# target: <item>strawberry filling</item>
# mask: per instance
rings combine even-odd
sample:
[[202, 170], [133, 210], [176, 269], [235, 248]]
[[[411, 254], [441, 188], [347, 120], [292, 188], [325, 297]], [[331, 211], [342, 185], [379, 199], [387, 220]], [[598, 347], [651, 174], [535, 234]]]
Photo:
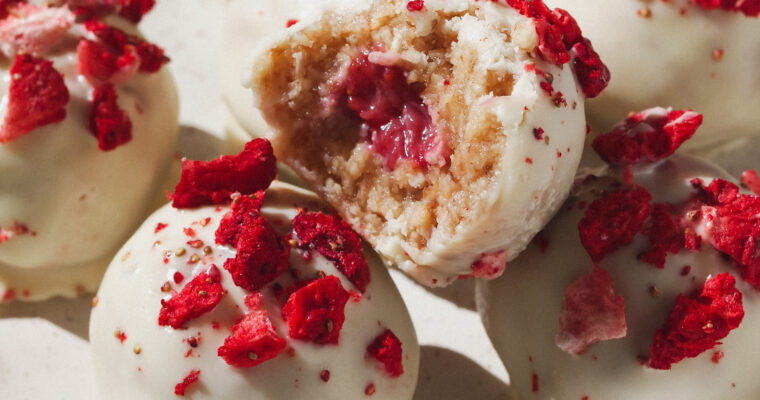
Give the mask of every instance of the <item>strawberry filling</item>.
[[418, 168], [425, 168], [429, 165], [441, 166], [448, 162], [449, 150], [433, 123], [428, 107], [420, 95], [421, 89], [407, 83], [406, 72], [398, 66], [386, 66], [370, 62], [368, 52], [364, 52], [350, 63], [343, 84], [343, 98], [347, 107], [362, 123], [372, 150], [383, 157], [385, 170], [394, 170], [399, 160], [406, 160]]

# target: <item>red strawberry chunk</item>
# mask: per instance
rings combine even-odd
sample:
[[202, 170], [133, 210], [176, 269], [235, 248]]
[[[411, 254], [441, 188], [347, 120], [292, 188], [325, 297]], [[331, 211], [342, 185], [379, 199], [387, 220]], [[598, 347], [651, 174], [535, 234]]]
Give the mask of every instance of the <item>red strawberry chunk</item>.
[[704, 226], [704, 237], [718, 250], [728, 255], [739, 266], [742, 278], [749, 283], [760, 289], [760, 225], [760, 197], [739, 193], [739, 188], [735, 184], [719, 179], [714, 179], [708, 187], [698, 186], [698, 192], [694, 196], [693, 200], [701, 218], [693, 222]]
[[267, 139], [255, 139], [247, 143], [243, 151], [236, 156], [223, 156], [215, 160], [205, 162], [183, 160], [181, 178], [172, 197], [174, 208], [191, 208], [209, 204], [222, 204], [230, 202], [230, 196], [234, 193], [251, 194], [269, 187], [277, 172], [276, 161], [271, 145]]
[[10, 70], [11, 78], [8, 95], [8, 101], [6, 113], [0, 133], [0, 144], [17, 138], [38, 127], [61, 121], [66, 118], [66, 106], [69, 100], [69, 93], [62, 76], [53, 66], [52, 62], [26, 54], [17, 55]]
[[691, 2], [698, 5], [703, 8], [710, 10], [720, 8], [726, 11], [737, 12], [743, 13], [747, 16], [756, 17], [760, 14], [760, 0], [691, 0]]
[[546, 61], [556, 65], [561, 65], [573, 61], [571, 66], [586, 97], [591, 98], [596, 97], [608, 85], [610, 78], [610, 72], [593, 48], [589, 40], [584, 37], [576, 21], [567, 11], [557, 8], [552, 10], [541, 0], [507, 0], [508, 4], [523, 15], [532, 19], [539, 39], [539, 43], [536, 50], [539, 56]]
[[334, 262], [335, 266], [363, 293], [370, 281], [369, 268], [364, 256], [361, 240], [346, 222], [336, 216], [319, 213], [312, 213], [302, 212], [293, 219], [293, 227], [302, 244], [313, 247], [326, 258]]
[[235, 258], [230, 258], [225, 261], [224, 268], [229, 271], [236, 285], [250, 291], [259, 290], [275, 279], [283, 272], [288, 269], [290, 250], [288, 246], [284, 243], [271, 226], [262, 216], [255, 218], [248, 218], [242, 226], [237, 236], [236, 247], [237, 253]]
[[632, 114], [610, 132], [600, 135], [594, 140], [592, 147], [607, 162], [616, 165], [627, 165], [652, 163], [672, 155], [682, 143], [691, 138], [702, 123], [702, 115], [689, 110], [672, 110], [658, 107]]
[[7, 57], [11, 58], [20, 53], [27, 53], [37, 56], [41, 56], [57, 44], [59, 40], [71, 27], [75, 17], [67, 8], [51, 7], [38, 7], [31, 5], [22, 5], [15, 8], [13, 14], [0, 22], [0, 47]]
[[7, 18], [9, 15], [9, 11], [14, 8], [19, 6], [21, 4], [26, 4], [27, 0], [0, 0], [0, 20]]
[[735, 288], [735, 280], [733, 276], [727, 273], [722, 273], [706, 281], [701, 291], [688, 297], [681, 294], [677, 297], [675, 305], [662, 328], [656, 331], [653, 342], [650, 347], [650, 360], [647, 366], [657, 369], [670, 369], [672, 365], [686, 358], [696, 357], [703, 352], [713, 348], [734, 329], [739, 326], [744, 316], [742, 293]]
[[158, 320], [159, 326], [170, 326], [176, 329], [182, 328], [185, 323], [206, 313], [214, 309], [223, 297], [224, 291], [220, 281], [221, 279], [220, 272], [216, 266], [212, 265], [207, 271], [202, 272], [196, 276], [184, 286], [180, 292], [176, 294], [168, 300], [162, 300]]
[[266, 311], [261, 304], [260, 294], [255, 294], [246, 299], [246, 304], [251, 308], [248, 314], [239, 322], [233, 326], [231, 335], [225, 339], [224, 343], [218, 350], [218, 354], [230, 365], [241, 368], [247, 368], [256, 366], [277, 356], [286, 346], [286, 341], [277, 334]]
[[233, 200], [231, 208], [222, 219], [218, 228], [215, 234], [215, 240], [217, 244], [224, 245], [236, 246], [238, 236], [243, 226], [249, 222], [257, 220], [260, 216], [260, 210], [265, 195], [263, 191], [259, 191], [253, 194], [238, 197]]
[[557, 346], [564, 351], [574, 355], [579, 355], [585, 353], [590, 345], [600, 341], [625, 337], [627, 333], [627, 328], [624, 311], [625, 303], [623, 298], [614, 292], [612, 279], [607, 271], [595, 265], [591, 273], [578, 279], [567, 287], [560, 317], [560, 330], [555, 339]]
[[84, 23], [85, 28], [95, 36], [96, 41], [82, 38], [78, 49], [79, 67], [80, 73], [94, 85], [102, 84], [107, 82], [116, 84], [125, 82], [131, 78], [137, 71], [149, 73], [157, 72], [161, 66], [169, 61], [162, 49], [146, 41], [138, 36], [128, 34], [121, 30], [97, 20], [92, 20]]
[[650, 194], [643, 186], [629, 191], [615, 191], [591, 203], [587, 209], [584, 218], [580, 221], [578, 226], [581, 242], [593, 261], [598, 262], [606, 255], [631, 242], [633, 238], [642, 228], [652, 211], [651, 198]]
[[741, 183], [745, 186], [756, 195], [760, 195], [760, 178], [755, 170], [745, 170], [741, 175]]
[[104, 151], [109, 151], [129, 142], [132, 138], [132, 124], [128, 115], [119, 106], [117, 102], [117, 94], [114, 86], [109, 84], [102, 86], [96, 87], [93, 91], [88, 127], [92, 135], [98, 139], [99, 148]]
[[63, 0], [63, 3], [69, 6], [80, 20], [86, 20], [101, 19], [109, 15], [117, 14], [131, 22], [136, 24], [140, 22], [143, 16], [151, 10], [155, 4], [155, 0]]
[[367, 348], [367, 355], [381, 363], [388, 374], [393, 377], [401, 376], [404, 372], [402, 362], [402, 343], [391, 330], [386, 330], [377, 336]]
[[653, 264], [659, 269], [663, 269], [667, 253], [675, 254], [685, 247], [685, 233], [676, 220], [671, 214], [671, 205], [667, 203], [656, 203], [653, 208], [650, 226], [644, 230], [649, 237], [651, 248], [647, 252], [641, 255], [641, 260]]
[[328, 276], [314, 281], [296, 291], [290, 296], [282, 310], [282, 315], [289, 328], [289, 336], [294, 339], [312, 342], [319, 344], [338, 344], [340, 332], [345, 319], [344, 308], [350, 295], [342, 286], [339, 279], [334, 276]]
[[187, 389], [190, 385], [196, 382], [199, 378], [200, 374], [200, 370], [192, 370], [183, 380], [183, 381], [175, 385], [174, 394], [180, 396], [184, 396]]

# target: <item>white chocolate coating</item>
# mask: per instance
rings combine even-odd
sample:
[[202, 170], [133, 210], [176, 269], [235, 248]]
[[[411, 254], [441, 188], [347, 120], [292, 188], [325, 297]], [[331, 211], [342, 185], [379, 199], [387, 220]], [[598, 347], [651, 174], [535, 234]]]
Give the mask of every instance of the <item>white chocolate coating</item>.
[[[12, 288], [20, 299], [40, 299], [56, 295], [71, 295], [95, 289], [109, 260], [145, 214], [152, 196], [173, 153], [178, 127], [178, 103], [173, 81], [165, 67], [156, 74], [138, 73], [126, 83], [117, 86], [118, 104], [128, 114], [133, 126], [131, 141], [109, 152], [100, 151], [97, 139], [88, 131], [89, 98], [92, 88], [77, 71], [76, 38], [55, 54], [48, 57], [63, 76], [70, 95], [66, 117], [63, 121], [37, 128], [22, 137], [0, 145], [0, 226], [7, 229], [17, 221], [27, 226], [35, 235], [17, 235], [0, 245], [0, 294]], [[4, 94], [0, 114], [4, 114], [7, 101], [10, 62], [6, 62], [0, 68], [0, 92]], [[81, 33], [82, 26], [74, 25], [69, 33], [74, 39]], [[128, 32], [136, 32], [130, 25], [113, 23]]]
[[[185, 397], [196, 399], [336, 399], [362, 398], [368, 383], [375, 383], [374, 399], [411, 399], [416, 385], [419, 360], [419, 348], [411, 321], [401, 298], [380, 260], [369, 249], [364, 253], [370, 266], [371, 280], [360, 302], [349, 301], [345, 309], [346, 319], [341, 331], [339, 345], [317, 345], [287, 338], [287, 328], [270, 289], [263, 290], [264, 301], [276, 330], [295, 351], [291, 357], [286, 350], [275, 358], [251, 368], [243, 369], [229, 366], [216, 352], [230, 332], [229, 328], [246, 310], [243, 301], [248, 292], [234, 285], [230, 276], [222, 267], [224, 260], [235, 255], [234, 248], [214, 244], [214, 233], [229, 207], [177, 210], [167, 205], [151, 216], [121, 250], [109, 268], [97, 297], [98, 301], [91, 318], [90, 332], [97, 382], [102, 396], [109, 399], [176, 399], [172, 389], [193, 369], [201, 370], [199, 382], [189, 387]], [[157, 321], [162, 299], [168, 296], [159, 289], [177, 270], [185, 276], [185, 283], [212, 263], [218, 266], [222, 274], [221, 283], [228, 292], [215, 309], [187, 323], [187, 331], [158, 326]], [[262, 213], [280, 233], [287, 233], [298, 206], [313, 209], [321, 204], [312, 193], [276, 181], [267, 192]], [[366, 346], [387, 328], [392, 330], [402, 343], [404, 373], [398, 378], [389, 377], [376, 362], [365, 357]], [[291, 268], [301, 271], [303, 277], [315, 276], [317, 270], [339, 277], [345, 289], [355, 290], [351, 283], [327, 260], [314, 251], [312, 261], [305, 261], [299, 250], [291, 250]], [[187, 246], [188, 237], [182, 232], [185, 227], [193, 227], [197, 238], [213, 248], [213, 252], [194, 265], [187, 264], [191, 254], [201, 252]], [[182, 339], [192, 335], [200, 335], [200, 343], [188, 359], [184, 355], [191, 348]], [[163, 250], [175, 250], [182, 247], [188, 250], [184, 257], [171, 256], [167, 265], [163, 261]], [[123, 344], [113, 335], [118, 328], [128, 336]], [[329, 382], [322, 382], [319, 373], [325, 369], [330, 371]], [[168, 223], [167, 227], [157, 234], [153, 231], [159, 222]], [[197, 223], [207, 217], [212, 219], [205, 227]], [[212, 329], [211, 321], [219, 321], [220, 329]], [[133, 350], [135, 345], [142, 347], [139, 356]]]
[[[692, 109], [704, 115], [704, 124], [698, 133], [684, 145], [688, 149], [702, 148], [729, 138], [760, 133], [760, 73], [760, 19], [721, 10], [706, 10], [685, 0], [658, 1], [620, 0], [612, 6], [606, 0], [548, 0], [549, 6], [564, 8], [572, 14], [609, 68], [612, 76], [609, 87], [597, 98], [588, 102], [589, 118], [597, 133], [606, 131], [630, 112], [637, 112], [655, 105], [677, 109]], [[713, 52], [717, 49], [724, 50], [720, 61], [713, 60]], [[647, 8], [652, 14], [648, 17], [640, 16], [637, 11]]]
[[[575, 357], [562, 351], [555, 344], [555, 336], [559, 330], [560, 313], [567, 286], [580, 277], [590, 272], [593, 264], [580, 242], [577, 226], [584, 213], [578, 206], [580, 201], [590, 202], [597, 198], [588, 192], [605, 184], [605, 177], [596, 183], [577, 186], [568, 203], [543, 232], [549, 244], [544, 254], [533, 244], [516, 260], [509, 264], [505, 273], [499, 280], [479, 283], [477, 294], [478, 307], [493, 344], [508, 370], [511, 382], [519, 398], [526, 399], [607, 399], [631, 400], [638, 399], [664, 400], [676, 398], [703, 400], [724, 398], [739, 399], [756, 398], [760, 390], [754, 371], [760, 364], [760, 348], [757, 344], [757, 332], [760, 321], [760, 299], [758, 291], [739, 278], [738, 268], [728, 262], [705, 241], [699, 254], [683, 250], [677, 254], [668, 254], [664, 270], [658, 270], [653, 265], [637, 261], [637, 255], [649, 248], [649, 239], [639, 233], [632, 243], [605, 257], [599, 264], [611, 274], [615, 292], [624, 298], [628, 334], [625, 338], [594, 343], [584, 355]], [[700, 287], [708, 276], [730, 271], [736, 278], [738, 289], [742, 290], [745, 316], [740, 326], [728, 334], [715, 349], [706, 351], [695, 358], [683, 360], [673, 365], [671, 370], [652, 370], [638, 363], [637, 356], [648, 357], [650, 345], [656, 330], [662, 326], [678, 295]], [[694, 191], [688, 181], [699, 176], [707, 183], [714, 178], [730, 179], [725, 172], [699, 159], [675, 156], [656, 165], [635, 171], [635, 180], [651, 192], [654, 202], [682, 202]], [[717, 364], [710, 361], [716, 349], [726, 354]], [[538, 393], [532, 393], [532, 375], [538, 376]], [[685, 265], [692, 266], [687, 276], [680, 275]], [[650, 292], [652, 286], [656, 288], [656, 296]]]
[[[496, 117], [497, 126], [492, 134], [506, 136], [494, 179], [478, 199], [481, 208], [471, 210], [475, 215], [458, 225], [454, 231], [434, 228], [425, 248], [420, 248], [406, 237], [406, 224], [414, 210], [398, 210], [395, 217], [384, 214], [387, 228], [379, 235], [369, 235], [361, 230], [362, 221], [339, 209], [346, 219], [387, 259], [425, 285], [444, 286], [473, 272], [471, 266], [485, 253], [505, 253], [508, 260], [517, 256], [527, 245], [535, 234], [546, 224], [566, 198], [581, 156], [586, 135], [584, 97], [568, 64], [557, 66], [539, 59], [532, 52], [539, 42], [532, 21], [508, 6], [491, 2], [430, 0], [421, 11], [410, 13], [419, 38], [425, 38], [435, 22], [458, 38], [452, 48], [467, 49], [477, 56], [476, 68], [513, 76], [513, 88], [508, 96], [474, 95], [484, 91], [475, 89], [465, 94], [465, 103], [479, 112], [490, 112]], [[312, 20], [319, 20], [320, 15], [314, 15], [288, 30], [274, 34], [261, 42], [249, 61], [251, 77], [247, 79], [265, 116], [274, 124], [271, 104], [262, 103], [261, 88], [256, 76], [268, 66], [262, 61], [270, 48], [302, 36]], [[401, 39], [391, 42], [385, 53], [400, 56], [407, 65], [425, 66], [430, 55], [408, 49], [401, 51]], [[529, 69], [534, 65], [536, 69], [553, 75], [553, 88], [564, 95], [568, 106], [557, 107], [550, 96], [541, 88], [542, 77]], [[306, 181], [315, 174], [296, 160], [285, 160]], [[445, 19], [438, 17], [442, 12], [451, 13], [461, 12], [464, 16]], [[356, 2], [354, 12], [360, 11], [370, 5], [371, 1]], [[277, 135], [287, 135], [273, 126], [273, 144], [277, 146]], [[544, 130], [544, 138], [540, 140], [533, 134], [536, 127]], [[404, 2], [398, 2], [399, 13], [409, 13]], [[465, 13], [473, 4], [478, 8], [474, 16]], [[296, 82], [291, 87], [308, 86], [308, 82]], [[306, 70], [309, 66], [299, 65], [298, 70]], [[340, 18], [352, 18], [349, 14], [342, 14]], [[510, 32], [509, 41], [504, 32]], [[318, 188], [323, 196], [329, 197]]]

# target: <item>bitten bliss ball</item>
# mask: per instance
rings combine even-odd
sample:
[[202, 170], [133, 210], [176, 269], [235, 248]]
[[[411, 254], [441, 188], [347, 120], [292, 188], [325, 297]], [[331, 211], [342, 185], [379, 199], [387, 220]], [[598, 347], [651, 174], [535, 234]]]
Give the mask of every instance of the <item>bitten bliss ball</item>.
[[760, 394], [760, 385], [754, 372], [760, 364], [757, 330], [760, 325], [758, 235], [760, 227], [760, 196], [744, 193], [724, 171], [706, 162], [685, 156], [668, 156], [698, 127], [702, 117], [694, 112], [654, 109], [632, 115], [626, 121], [594, 142], [594, 147], [610, 165], [594, 174], [581, 174], [567, 203], [527, 250], [510, 264], [501, 280], [479, 284], [477, 304], [491, 340], [507, 368], [514, 388], [524, 399], [644, 399], [662, 400], [676, 398], [703, 400], [723, 398], [750, 399]]
[[[314, 194], [277, 181], [264, 191], [274, 175], [275, 162], [267, 142], [250, 142], [241, 155], [183, 167], [183, 179], [174, 194], [174, 206], [194, 208], [176, 209], [168, 205], [153, 214], [119, 252], [106, 274], [92, 314], [90, 333], [98, 387], [102, 395], [112, 399], [175, 399], [178, 394], [194, 399], [338, 399], [342, 398], [411, 399], [416, 385], [420, 353], [412, 323], [401, 298], [383, 264], [347, 225], [329, 212]], [[220, 189], [219, 182], [245, 194], [234, 193], [232, 205], [200, 205], [230, 202], [230, 194]], [[252, 172], [260, 180], [252, 186], [241, 170]], [[212, 192], [198, 191], [216, 185]]]
[[507, 261], [515, 257], [565, 200], [578, 164], [586, 134], [584, 98], [596, 96], [606, 85], [609, 74], [573, 20], [565, 11], [548, 9], [542, 2], [416, 1], [367, 1], [327, 9], [266, 40], [256, 49], [248, 80], [260, 109], [273, 130], [272, 140], [276, 153], [341, 214], [384, 257], [427, 286], [444, 286], [464, 276], [497, 277]]
[[606, 0], [549, 0], [552, 6], [565, 8], [576, 18], [584, 32], [609, 67], [613, 77], [607, 90], [598, 98], [587, 103], [589, 121], [596, 129], [607, 130], [622, 115], [648, 107], [652, 104], [698, 110], [705, 115], [704, 125], [699, 135], [684, 145], [691, 149], [703, 149], [729, 139], [751, 135], [760, 135], [760, 71], [760, 0], [735, 1], [681, 0], [659, 1], [625, 0], [615, 2], [614, 7]]
[[2, 98], [0, 105], [0, 295], [4, 300], [40, 299], [54, 295], [71, 295], [96, 288], [108, 261], [144, 216], [162, 173], [172, 156], [178, 128], [176, 93], [172, 80], [164, 65], [168, 60], [162, 49], [140, 37], [131, 22], [143, 15], [128, 7], [103, 8], [38, 6], [18, 2], [5, 2], [0, 10], [0, 87]]

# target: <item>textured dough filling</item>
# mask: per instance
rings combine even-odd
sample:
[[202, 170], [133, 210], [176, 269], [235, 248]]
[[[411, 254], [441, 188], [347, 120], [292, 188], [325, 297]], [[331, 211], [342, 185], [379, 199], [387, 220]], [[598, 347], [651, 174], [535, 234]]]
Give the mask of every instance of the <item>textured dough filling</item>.
[[[366, 237], [375, 244], [380, 237], [399, 237], [409, 245], [424, 249], [433, 233], [449, 236], [480, 207], [495, 175], [500, 173], [499, 165], [506, 138], [503, 128], [482, 98], [488, 96], [508, 96], [512, 91], [514, 79], [511, 74], [478, 68], [478, 56], [473, 48], [458, 44], [457, 25], [443, 22], [463, 18], [475, 18], [475, 8], [448, 15], [441, 11], [429, 32], [420, 36], [409, 13], [397, 13], [398, 7], [390, 2], [376, 5], [357, 17], [329, 13], [318, 22], [305, 28], [271, 50], [269, 63], [258, 72], [262, 110], [278, 133], [273, 141], [278, 158], [295, 168], [305, 180], [325, 197]], [[505, 24], [499, 33], [511, 40]]]

